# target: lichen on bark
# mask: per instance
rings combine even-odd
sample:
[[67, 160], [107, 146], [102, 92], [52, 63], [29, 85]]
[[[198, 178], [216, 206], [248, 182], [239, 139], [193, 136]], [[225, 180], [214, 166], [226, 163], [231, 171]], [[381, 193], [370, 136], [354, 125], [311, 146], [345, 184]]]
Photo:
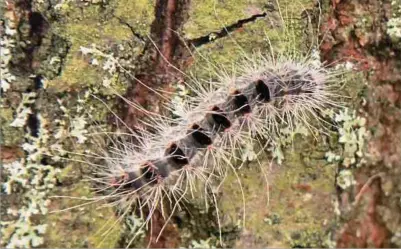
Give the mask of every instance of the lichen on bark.
[[[172, 70], [170, 64], [148, 51], [169, 53], [172, 64], [187, 72], [192, 72], [201, 78], [209, 78], [208, 62], [229, 67], [244, 55], [254, 52], [270, 54], [270, 45], [277, 53], [291, 48], [299, 53], [308, 54], [311, 38], [317, 38], [317, 33], [310, 33], [309, 21], [316, 22], [321, 16], [313, 1], [279, 1], [281, 8], [277, 9], [275, 2], [257, 1], [182, 1], [173, 27], [179, 30], [179, 38], [197, 45], [197, 49], [189, 48], [190, 52], [178, 41], [158, 51], [148, 38], [154, 39], [156, 45], [166, 37], [171, 26], [159, 31], [154, 17], [174, 19], [163, 9], [156, 9], [160, 2], [118, 0], [94, 1], [9, 1], [12, 5], [4, 7], [17, 16], [19, 43], [14, 49], [10, 71], [18, 77], [5, 94], [1, 113], [2, 129], [2, 150], [17, 147], [23, 143], [25, 130], [33, 127], [9, 128], [23, 93], [34, 91], [38, 94], [32, 109], [50, 121], [46, 128], [53, 136], [47, 146], [62, 145], [63, 149], [84, 154], [91, 141], [86, 139], [88, 125], [82, 121], [85, 117], [111, 128], [109, 110], [89, 94], [99, 94], [113, 110], [118, 110], [120, 105], [108, 85], [123, 94], [127, 88], [133, 86], [134, 100], [151, 105], [157, 97], [139, 88], [132, 76], [137, 76], [146, 83], [165, 89], [185, 78]], [[336, 179], [339, 162], [327, 162], [327, 151], [342, 153], [337, 133], [315, 139], [296, 134], [292, 146], [282, 146], [284, 160], [281, 165], [268, 153], [258, 161], [251, 162], [238, 170], [245, 196], [245, 206], [236, 176], [231, 172], [219, 192], [218, 205], [226, 245], [242, 247], [256, 246], [315, 247], [332, 246], [338, 220], [336, 203], [332, 201], [337, 193]], [[88, 206], [84, 208], [38, 217], [39, 222], [55, 227], [47, 231], [43, 245], [50, 247], [118, 247], [129, 240], [120, 225], [105, 237], [99, 230], [108, 221], [112, 223], [117, 219], [112, 208], [98, 209]], [[384, 32], [372, 32], [379, 25], [376, 16], [364, 13], [362, 18], [352, 23], [346, 14], [349, 10], [345, 4], [339, 11], [339, 20], [324, 19], [321, 25], [333, 32], [324, 32], [321, 38], [329, 37], [334, 44], [323, 43], [324, 59], [330, 58], [328, 51], [339, 49], [345, 44], [359, 44], [357, 49], [340, 50], [344, 58], [351, 56], [360, 59], [367, 59], [359, 53], [366, 45], [378, 40]], [[219, 229], [215, 221], [217, 213], [214, 209], [207, 210], [199, 203], [188, 204], [191, 212], [181, 212], [174, 216], [175, 224], [168, 228], [167, 235], [152, 246], [183, 246], [195, 245], [194, 240], [217, 244]], [[84, 174], [90, 174], [91, 168], [75, 163], [63, 164], [47, 156], [53, 167], [62, 169], [53, 195], [91, 196], [90, 185], [82, 180]], [[399, 246], [399, 224], [391, 217], [398, 204], [398, 185], [392, 177], [383, 179], [384, 205], [378, 210], [388, 230], [392, 232], [391, 242]], [[384, 96], [388, 93], [388, 108], [374, 106], [373, 110], [385, 109], [391, 113], [384, 118], [392, 124], [399, 123], [389, 116], [398, 117], [399, 90], [394, 82], [400, 79], [396, 77], [374, 90]], [[376, 98], [366, 94], [364, 75], [346, 79], [344, 94], [351, 97], [349, 107], [359, 108], [359, 100]], [[384, 47], [371, 47], [373, 55], [389, 57], [400, 49], [396, 29], [391, 21], [386, 30], [391, 37], [394, 49], [386, 54]], [[373, 162], [382, 160], [397, 177], [396, 153], [377, 159], [368, 159]], [[66, 199], [52, 199], [51, 210], [65, 208], [79, 203]], [[109, 55], [116, 58], [127, 71], [105, 67]], [[375, 64], [382, 72], [378, 77], [381, 82], [390, 70], [382, 61]], [[59, 141], [76, 125], [85, 127], [74, 133], [73, 140]], [[47, 86], [35, 88], [35, 78], [39, 74]], [[380, 124], [377, 137], [388, 132], [388, 124]], [[374, 143], [370, 152], [383, 151], [384, 144]], [[20, 201], [13, 196], [4, 203], [9, 206]], [[226, 35], [224, 28], [232, 24], [237, 27]], [[325, 5], [319, 10], [327, 14], [331, 7]], [[245, 207], [245, 227], [242, 226], [243, 207]], [[400, 61], [392, 60], [396, 72]], [[267, 182], [260, 167], [268, 171]], [[392, 125], [395, 135], [399, 134], [396, 125]], [[339, 23], [339, 29], [334, 32], [332, 27]], [[281, 26], [283, 16], [288, 26]], [[84, 140], [83, 145], [76, 142], [78, 138]], [[87, 116], [82, 110], [88, 110], [92, 115]], [[357, 5], [357, 10], [365, 10], [363, 6]], [[350, 35], [358, 41], [349, 42]], [[21, 155], [15, 151], [19, 158], [30, 155]], [[101, 53], [82, 52], [95, 50]], [[195, 63], [190, 55], [195, 54]], [[3, 207], [2, 214], [8, 215]], [[205, 35], [205, 39], [195, 40]], [[256, 18], [247, 20], [251, 15]], [[220, 31], [221, 37], [215, 37]]]

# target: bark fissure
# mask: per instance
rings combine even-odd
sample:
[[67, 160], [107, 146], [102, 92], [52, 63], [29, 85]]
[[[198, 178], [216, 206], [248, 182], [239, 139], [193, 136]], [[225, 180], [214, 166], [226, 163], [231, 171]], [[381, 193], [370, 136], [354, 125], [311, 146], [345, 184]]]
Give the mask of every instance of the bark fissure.
[[231, 33], [239, 29], [240, 29], [246, 24], [254, 22], [259, 19], [267, 16], [267, 15], [266, 11], [264, 13], [252, 15], [251, 17], [245, 19], [241, 19], [234, 23], [228, 26], [221, 29], [220, 31], [216, 32], [212, 32], [204, 36], [203, 36], [185, 41], [190, 45], [195, 47], [199, 47], [201, 46], [222, 38], [226, 37], [227, 36]]

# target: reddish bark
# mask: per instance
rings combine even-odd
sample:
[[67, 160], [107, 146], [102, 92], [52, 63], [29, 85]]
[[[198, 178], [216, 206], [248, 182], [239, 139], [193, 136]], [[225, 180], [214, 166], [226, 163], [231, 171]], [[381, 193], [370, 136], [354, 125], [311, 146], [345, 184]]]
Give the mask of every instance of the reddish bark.
[[[401, 60], [393, 56], [400, 52], [392, 43], [386, 32], [386, 21], [391, 15], [390, 1], [362, 0], [333, 0], [329, 11], [328, 24], [322, 28], [330, 33], [333, 39], [326, 39], [323, 43], [321, 49], [324, 59], [333, 62], [339, 58], [357, 63], [359, 69], [371, 72], [366, 78], [368, 85], [367, 103], [364, 109], [368, 122], [368, 129], [376, 130], [368, 146], [368, 153], [370, 157], [367, 165], [355, 170], [355, 176], [357, 183], [353, 191], [339, 193], [340, 209], [343, 210], [342, 217], [345, 221], [342, 227], [337, 234], [337, 247], [387, 247], [391, 245], [391, 234], [388, 223], [382, 212], [379, 212], [379, 207], [384, 208], [393, 214], [396, 221], [399, 217], [399, 208], [394, 205], [392, 200], [395, 195], [385, 194], [383, 189], [384, 179], [391, 182], [394, 186], [398, 186], [401, 166], [401, 151], [400, 147], [401, 135], [401, 120], [399, 116], [401, 104], [401, 74], [400, 70]], [[369, 183], [368, 179], [378, 174], [380, 171], [381, 177]], [[362, 25], [358, 21], [364, 19], [370, 21]], [[351, 207], [351, 212], [344, 211]], [[351, 205], [353, 199], [357, 200]]]
[[[146, 50], [150, 55], [149, 60], [142, 63], [148, 66], [145, 72], [137, 76], [131, 87], [127, 88], [126, 97], [127, 99], [140, 105], [149, 110], [156, 112], [160, 112], [164, 100], [161, 95], [168, 99], [170, 95], [160, 91], [171, 92], [171, 84], [183, 76], [173, 67], [180, 67], [178, 62], [181, 57], [176, 55], [180, 49], [179, 45], [180, 41], [178, 35], [187, 17], [187, 11], [185, 11], [189, 3], [189, 0], [184, 1], [170, 0], [157, 0], [155, 7], [155, 18], [151, 26], [151, 32], [150, 36], [152, 41], [148, 42]], [[178, 231], [175, 227], [172, 222], [169, 222], [158, 240], [156, 239], [166, 222], [162, 217], [159, 211], [156, 211], [152, 218], [152, 226], [146, 238], [151, 248], [166, 248], [177, 247], [179, 244], [180, 236]], [[138, 120], [147, 115], [131, 106], [127, 105], [123, 115], [125, 123], [134, 130], [139, 126]]]

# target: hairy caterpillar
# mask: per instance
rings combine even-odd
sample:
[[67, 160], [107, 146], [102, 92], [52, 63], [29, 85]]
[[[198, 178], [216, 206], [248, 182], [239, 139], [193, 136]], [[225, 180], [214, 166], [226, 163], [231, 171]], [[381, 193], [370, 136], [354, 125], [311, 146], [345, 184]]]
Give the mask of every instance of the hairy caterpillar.
[[257, 143], [257, 136], [261, 137], [261, 141], [271, 142], [271, 137], [279, 136], [278, 127], [284, 124], [291, 127], [302, 122], [308, 123], [308, 118], [313, 117], [319, 119], [318, 115], [326, 108], [339, 106], [332, 99], [335, 94], [331, 88], [332, 81], [330, 73], [324, 68], [313, 66], [307, 62], [299, 63], [284, 61], [274, 63], [266, 58], [259, 58], [261, 65], [249, 74], [242, 72], [239, 77], [234, 77], [228, 81], [217, 82], [218, 86], [215, 91], [209, 91], [190, 98], [182, 115], [174, 120], [167, 117], [157, 117], [148, 125], [158, 130], [155, 134], [144, 131], [136, 137], [140, 145], [125, 143], [124, 150], [118, 150], [118, 156], [110, 156], [111, 160], [106, 159], [108, 167], [103, 181], [114, 186], [117, 193], [128, 198], [137, 198], [154, 210], [168, 196], [172, 196], [177, 203], [196, 187], [192, 185], [196, 179], [206, 182], [212, 176], [223, 178], [227, 169], [232, 167], [231, 162], [240, 152], [243, 143]]
[[174, 118], [166, 117], [146, 111], [135, 103], [130, 103], [149, 116], [141, 122], [157, 132], [142, 130], [130, 134], [134, 142], [115, 140], [102, 157], [106, 164], [98, 168], [98, 179], [92, 179], [103, 186], [100, 190], [108, 194], [92, 201], [110, 199], [124, 208], [138, 202], [140, 209], [148, 209], [145, 220], [149, 222], [154, 211], [166, 201], [170, 204], [170, 212], [163, 215], [167, 221], [174, 210], [180, 208], [180, 201], [193, 194], [196, 187], [196, 179], [204, 183], [210, 190], [212, 178], [223, 180], [227, 170], [234, 167], [232, 162], [241, 152], [244, 143], [261, 143], [261, 148], [279, 138], [279, 126], [289, 126], [292, 130], [296, 124], [302, 123], [312, 130], [317, 128], [311, 124], [310, 118], [321, 120], [320, 115], [325, 108], [338, 106], [334, 99], [336, 95], [332, 87], [336, 85], [336, 74], [321, 65], [316, 65], [310, 55], [294, 56], [290, 53], [279, 55], [273, 53], [269, 56], [254, 55], [246, 58], [237, 64], [235, 73], [225, 73], [217, 68], [218, 76], [214, 81], [191, 81], [185, 84], [194, 95], [186, 99], [183, 110], [173, 110], [181, 114]]

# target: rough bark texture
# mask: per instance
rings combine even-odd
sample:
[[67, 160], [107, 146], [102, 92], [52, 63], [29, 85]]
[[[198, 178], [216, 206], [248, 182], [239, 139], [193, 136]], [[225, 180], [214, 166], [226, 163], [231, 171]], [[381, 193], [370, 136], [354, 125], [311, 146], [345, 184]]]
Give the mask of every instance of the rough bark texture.
[[[0, 31], [3, 37], [9, 28], [17, 32], [10, 36], [17, 41], [11, 49], [12, 58], [6, 67], [15, 78], [7, 91], [2, 90], [1, 115], [1, 164], [8, 164], [22, 160], [52, 167], [61, 170], [46, 195], [91, 196], [90, 183], [83, 181], [84, 176], [93, 173], [93, 167], [79, 162], [87, 159], [56, 153], [50, 149], [56, 145], [78, 154], [86, 154], [88, 150], [105, 146], [105, 141], [90, 138], [91, 127], [101, 125], [110, 130], [125, 127], [110, 113], [110, 109], [119, 114], [130, 129], [134, 130], [140, 126], [139, 120], [143, 115], [116, 96], [106, 85], [110, 85], [120, 94], [154, 112], [163, 112], [165, 101], [185, 77], [177, 69], [187, 72], [191, 70], [201, 77], [208, 77], [210, 72], [202, 58], [210, 58], [218, 65], [229, 66], [245, 52], [270, 50], [265, 38], [267, 33], [274, 48], [279, 49], [286, 35], [296, 49], [307, 52], [309, 46], [304, 46], [313, 34], [305, 33], [305, 13], [315, 17], [320, 6], [322, 23], [319, 27], [322, 59], [334, 63], [353, 62], [357, 73], [349, 77], [343, 90], [350, 97], [348, 106], [367, 119], [366, 127], [371, 134], [363, 155], [346, 167], [342, 161], [328, 162], [326, 154], [330, 151], [341, 153], [345, 150], [336, 133], [316, 139], [298, 134], [292, 138], [293, 146], [283, 146], [283, 161], [281, 165], [267, 153], [257, 162], [246, 164], [238, 171], [245, 197], [244, 206], [238, 180], [234, 174], [228, 176], [218, 194], [218, 208], [224, 246], [249, 247], [326, 247], [336, 245], [340, 247], [380, 247], [401, 246], [401, 182], [401, 56], [401, 32], [388, 24], [393, 19], [401, 18], [400, 1], [348, 0], [324, 1], [319, 5], [306, 0], [295, 3], [280, 1], [282, 13], [292, 13], [285, 20], [295, 22], [295, 31], [285, 34], [277, 32], [281, 18], [273, 3], [268, 1], [247, 1], [159, 0], [152, 2], [123, 0], [85, 1], [50, 1], [9, 0], [1, 3], [4, 14]], [[111, 208], [96, 209], [99, 203], [60, 213], [36, 213], [30, 217], [31, 224], [48, 224], [47, 233], [32, 232], [43, 239], [40, 247], [125, 247], [132, 237], [127, 223], [117, 221], [116, 211]], [[152, 227], [130, 246], [170, 247], [195, 246], [199, 242], [204, 247], [217, 245], [219, 234], [216, 209], [212, 206], [207, 211], [201, 198], [174, 215], [158, 242], [155, 238], [165, 222], [160, 212], [154, 214]], [[26, 188], [14, 182], [13, 193], [1, 197], [1, 221], [14, 223], [18, 216], [11, 209], [19, 210], [33, 200], [31, 196], [25, 196]], [[30, 110], [22, 127], [9, 126], [18, 115], [23, 94], [35, 93], [33, 101], [23, 105]], [[80, 204], [77, 200], [53, 198], [48, 210], [56, 210]], [[350, 170], [356, 182], [347, 188], [340, 188], [338, 183], [341, 170]], [[44, 130], [48, 136], [35, 145], [42, 153], [39, 159], [29, 159], [32, 152], [22, 145], [44, 137]], [[2, 232], [5, 239], [1, 243], [7, 246], [16, 230], [8, 225]], [[107, 66], [105, 54], [119, 60], [120, 65]], [[2, 183], [10, 180], [9, 172], [2, 169]], [[115, 222], [116, 228], [104, 235], [105, 229]], [[108, 108], [98, 100], [90, 97], [91, 92], [107, 104]], [[150, 89], [164, 90], [163, 98]], [[268, 169], [267, 182], [260, 168]], [[85, 48], [91, 48], [92, 43], [97, 47], [87, 54]], [[65, 157], [72, 160], [59, 161], [57, 157]], [[245, 210], [245, 228], [241, 221]], [[91, 121], [82, 124], [83, 117]], [[310, 18], [313, 23], [320, 18]], [[196, 56], [199, 51], [204, 57]], [[95, 50], [104, 54], [95, 54]]]
[[325, 58], [331, 60], [350, 57], [358, 62], [362, 70], [364, 70], [367, 83], [366, 103], [361, 106], [368, 121], [367, 126], [372, 132], [372, 137], [369, 142], [367, 151], [368, 157], [366, 165], [354, 171], [357, 183], [352, 191], [339, 192], [340, 205], [343, 226], [338, 230], [337, 241], [339, 247], [379, 247], [400, 246], [400, 201], [399, 197], [400, 189], [401, 149], [400, 145], [401, 138], [400, 111], [401, 103], [400, 93], [401, 87], [401, 61], [399, 56], [400, 52], [400, 37], [392, 34], [390, 29], [400, 29], [399, 25], [395, 27], [389, 25], [391, 19], [400, 18], [400, 1], [333, 1], [328, 13], [329, 32], [334, 36], [333, 41], [323, 44], [322, 49]]

